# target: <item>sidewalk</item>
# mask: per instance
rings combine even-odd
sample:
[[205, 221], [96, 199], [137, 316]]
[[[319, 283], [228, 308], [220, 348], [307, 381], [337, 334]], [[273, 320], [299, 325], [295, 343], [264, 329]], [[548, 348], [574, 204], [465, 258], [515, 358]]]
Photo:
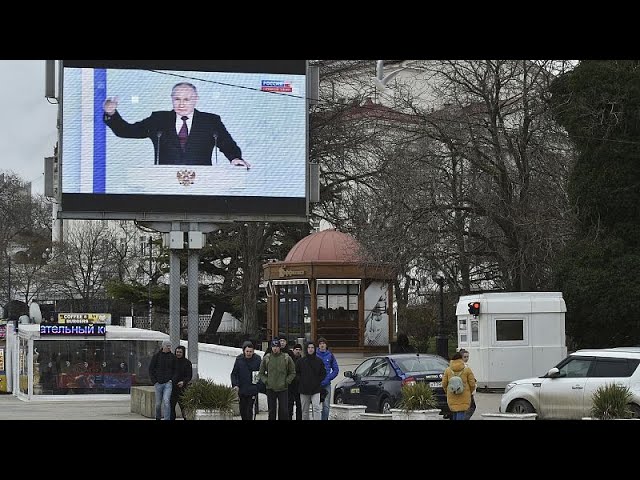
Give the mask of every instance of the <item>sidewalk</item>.
[[23, 401], [10, 394], [0, 394], [0, 420], [150, 420], [138, 414], [130, 412], [130, 400], [128, 396], [125, 400], [93, 401], [84, 401], [80, 400], [70, 401], [62, 400], [58, 401]]
[[[84, 401], [79, 399], [72, 401], [59, 400], [51, 401], [23, 401], [10, 394], [0, 394], [0, 421], [9, 420], [154, 420], [135, 413], [130, 412], [130, 400], [128, 396], [126, 400], [108, 400]], [[261, 410], [256, 419], [261, 420], [267, 420], [267, 410]], [[241, 420], [239, 416], [233, 420]]]
[[[121, 400], [84, 401], [80, 400], [72, 401], [65, 400], [55, 401], [23, 401], [10, 394], [0, 394], [0, 421], [9, 420], [154, 420], [130, 411], [130, 402], [129, 398]], [[486, 412], [497, 413], [500, 399], [500, 394], [476, 393], [477, 410], [471, 420], [481, 420], [481, 414]], [[266, 409], [261, 409], [256, 420], [267, 420], [268, 415]], [[241, 420], [238, 415], [234, 420]]]

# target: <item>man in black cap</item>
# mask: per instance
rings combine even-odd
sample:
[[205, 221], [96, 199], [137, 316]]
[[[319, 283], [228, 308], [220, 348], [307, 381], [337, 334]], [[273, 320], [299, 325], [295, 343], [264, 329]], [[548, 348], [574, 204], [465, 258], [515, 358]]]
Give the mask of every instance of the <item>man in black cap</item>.
[[265, 383], [268, 406], [268, 420], [276, 420], [276, 410], [278, 420], [289, 420], [288, 407], [288, 385], [295, 379], [295, 366], [290, 356], [280, 352], [280, 343], [278, 339], [274, 339], [271, 343], [272, 351], [264, 356], [260, 365], [259, 374], [260, 379]]

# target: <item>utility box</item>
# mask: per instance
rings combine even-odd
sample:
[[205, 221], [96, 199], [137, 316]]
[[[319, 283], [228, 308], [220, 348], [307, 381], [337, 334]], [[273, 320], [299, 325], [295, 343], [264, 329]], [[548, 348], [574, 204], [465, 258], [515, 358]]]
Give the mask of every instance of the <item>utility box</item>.
[[[470, 357], [468, 364], [478, 381], [477, 389], [492, 389], [503, 388], [512, 380], [543, 375], [567, 355], [565, 336], [565, 320], [566, 306], [561, 292], [509, 292], [507, 293], [482, 293], [463, 296], [459, 299], [456, 310], [457, 322], [458, 346], [469, 351]], [[479, 307], [476, 315], [469, 312]]]

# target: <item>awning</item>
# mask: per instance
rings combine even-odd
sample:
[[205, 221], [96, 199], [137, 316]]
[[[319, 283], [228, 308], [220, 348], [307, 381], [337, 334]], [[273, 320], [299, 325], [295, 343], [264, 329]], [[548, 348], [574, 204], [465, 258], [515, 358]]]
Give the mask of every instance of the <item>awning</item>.
[[355, 284], [360, 285], [361, 281], [361, 279], [317, 279], [316, 282], [318, 284]]
[[[283, 286], [302, 285], [306, 285], [306, 292], [310, 292], [309, 279], [284, 279], [282, 280], [271, 280], [269, 283], [272, 291], [271, 295], [276, 295], [275, 287]], [[268, 290], [267, 288], [267, 295], [270, 296]]]
[[272, 284], [276, 286], [287, 285], [303, 285], [308, 283], [308, 279], [287, 279], [283, 280], [272, 280]]
[[358, 291], [358, 295], [360, 293], [360, 289], [361, 279], [316, 279], [316, 294], [319, 285], [359, 285]]

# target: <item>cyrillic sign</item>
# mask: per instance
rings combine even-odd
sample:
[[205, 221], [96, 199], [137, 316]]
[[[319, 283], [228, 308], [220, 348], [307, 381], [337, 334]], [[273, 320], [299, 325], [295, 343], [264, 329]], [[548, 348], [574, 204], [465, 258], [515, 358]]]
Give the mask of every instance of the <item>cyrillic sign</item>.
[[84, 323], [62, 324], [44, 324], [40, 324], [40, 335], [51, 336], [106, 336], [106, 324], [102, 323]]

